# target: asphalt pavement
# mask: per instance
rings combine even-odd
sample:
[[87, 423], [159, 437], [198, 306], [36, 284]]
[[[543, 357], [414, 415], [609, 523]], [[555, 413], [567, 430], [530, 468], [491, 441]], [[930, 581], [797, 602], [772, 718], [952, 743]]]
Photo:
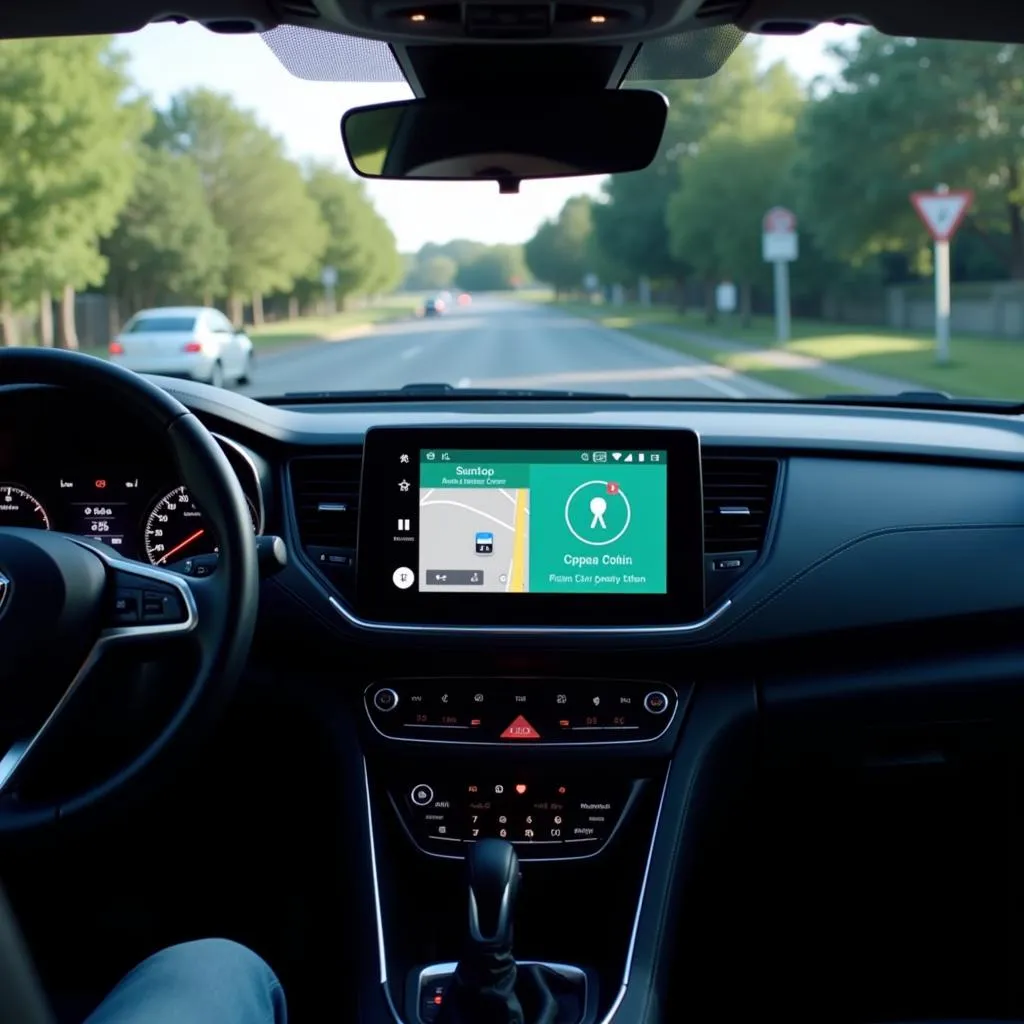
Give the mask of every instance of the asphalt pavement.
[[381, 324], [368, 336], [298, 345], [293, 349], [259, 356], [253, 383], [241, 390], [256, 396], [308, 391], [397, 388], [410, 383], [446, 383], [459, 387], [566, 389], [602, 392], [626, 392], [632, 395], [727, 398], [789, 397], [787, 392], [583, 318], [579, 318], [546, 305], [482, 295], [469, 306], [436, 317]]

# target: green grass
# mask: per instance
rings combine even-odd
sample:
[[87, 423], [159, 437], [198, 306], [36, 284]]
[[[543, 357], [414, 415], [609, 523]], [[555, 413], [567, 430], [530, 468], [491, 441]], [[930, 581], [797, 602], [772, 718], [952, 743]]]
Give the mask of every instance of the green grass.
[[[636, 307], [611, 308], [578, 303], [559, 303], [559, 308], [596, 319], [604, 325], [636, 333], [646, 325], [673, 326], [748, 345], [746, 352], [700, 352], [700, 344], [672, 336], [666, 331], [644, 333], [649, 340], [699, 356], [758, 378], [764, 371], [770, 353], [786, 352], [833, 365], [870, 372], [962, 396], [1011, 399], [1024, 398], [1024, 340], [975, 336], [952, 337], [950, 362], [942, 366], [936, 360], [932, 335], [799, 319], [792, 322], [792, 340], [782, 346], [775, 345], [772, 319], [757, 316], [747, 328], [731, 315], [709, 325], [700, 314], [683, 314], [666, 307], [643, 309]], [[839, 393], [845, 389], [815, 375], [812, 369], [779, 369], [764, 379], [801, 394]], [[782, 374], [797, 374], [793, 387], [782, 382]], [[808, 390], [811, 380], [818, 381], [813, 390]]]
[[669, 335], [642, 326], [629, 329], [630, 334], [682, 353], [725, 368], [736, 374], [774, 386], [802, 397], [819, 397], [825, 394], [859, 394], [860, 390], [829, 381], [808, 371], [777, 367], [770, 364], [763, 354], [756, 352], [728, 352], [691, 340]]

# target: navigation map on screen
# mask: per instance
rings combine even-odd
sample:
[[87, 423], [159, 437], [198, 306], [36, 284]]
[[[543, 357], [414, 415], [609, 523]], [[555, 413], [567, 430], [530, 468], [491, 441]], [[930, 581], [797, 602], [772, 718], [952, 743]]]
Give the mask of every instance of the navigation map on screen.
[[425, 449], [420, 454], [419, 531], [419, 591], [488, 593], [661, 594], [667, 593], [668, 471], [666, 450], [481, 451]]

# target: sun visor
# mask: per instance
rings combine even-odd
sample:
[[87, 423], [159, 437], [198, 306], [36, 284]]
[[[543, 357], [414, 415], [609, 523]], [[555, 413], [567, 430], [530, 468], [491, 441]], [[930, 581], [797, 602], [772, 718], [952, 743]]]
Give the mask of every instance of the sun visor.
[[282, 25], [262, 33], [261, 37], [288, 72], [303, 80], [330, 82], [389, 83], [405, 83], [406, 79], [389, 46], [386, 42], [293, 25]]

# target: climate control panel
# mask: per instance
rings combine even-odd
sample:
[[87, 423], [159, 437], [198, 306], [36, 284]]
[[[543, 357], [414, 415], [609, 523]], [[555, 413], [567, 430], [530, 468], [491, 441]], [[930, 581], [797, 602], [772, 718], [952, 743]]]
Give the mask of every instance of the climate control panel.
[[369, 719], [380, 734], [396, 740], [520, 746], [642, 742], [653, 741], [665, 733], [676, 715], [679, 699], [675, 689], [667, 684], [632, 680], [615, 681], [588, 679], [472, 679], [405, 678], [370, 684], [363, 697]]
[[388, 796], [411, 838], [422, 850], [439, 856], [464, 857], [464, 844], [484, 838], [502, 838], [516, 845], [519, 856], [528, 859], [570, 859], [595, 854], [611, 839], [644, 782], [629, 780], [598, 780], [574, 775], [566, 777], [522, 771], [499, 775], [487, 772], [459, 778], [430, 776], [420, 781], [405, 780], [389, 785]]

